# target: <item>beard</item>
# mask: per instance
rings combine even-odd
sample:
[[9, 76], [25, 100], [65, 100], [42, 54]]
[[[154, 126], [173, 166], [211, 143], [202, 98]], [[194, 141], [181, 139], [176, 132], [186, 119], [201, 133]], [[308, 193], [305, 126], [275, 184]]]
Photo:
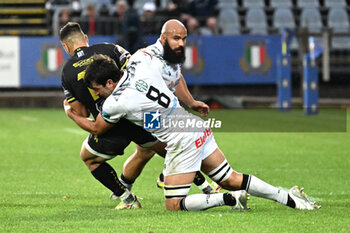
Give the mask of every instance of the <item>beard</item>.
[[[175, 64], [182, 64], [185, 60], [185, 51], [183, 46], [181, 46], [173, 50], [174, 49], [171, 49], [169, 44], [168, 43], [167, 38], [163, 47], [164, 49], [164, 53], [163, 57], [168, 63]], [[179, 51], [181, 52], [178, 52]]]

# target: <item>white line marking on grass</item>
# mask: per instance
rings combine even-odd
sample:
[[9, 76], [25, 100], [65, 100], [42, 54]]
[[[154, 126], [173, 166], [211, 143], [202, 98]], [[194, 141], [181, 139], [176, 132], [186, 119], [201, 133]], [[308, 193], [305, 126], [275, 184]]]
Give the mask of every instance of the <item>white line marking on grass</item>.
[[25, 116], [21, 116], [21, 120], [33, 122], [37, 122], [40, 120], [38, 118]]
[[88, 133], [80, 129], [70, 128], [64, 128], [64, 131], [74, 134], [79, 135], [85, 135]]

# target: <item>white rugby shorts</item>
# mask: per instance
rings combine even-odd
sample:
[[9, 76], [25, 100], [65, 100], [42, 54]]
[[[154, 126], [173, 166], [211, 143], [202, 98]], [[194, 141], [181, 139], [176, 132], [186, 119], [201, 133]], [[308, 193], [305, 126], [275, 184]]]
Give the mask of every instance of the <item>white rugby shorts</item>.
[[[165, 158], [165, 162], [164, 175], [167, 176], [179, 174], [199, 171], [201, 168], [202, 161], [214, 152], [218, 147], [216, 143], [212, 132], [210, 128], [203, 132], [185, 132], [181, 133], [181, 138], [175, 143], [169, 143], [166, 149], [167, 153]], [[210, 130], [210, 133], [207, 131]]]

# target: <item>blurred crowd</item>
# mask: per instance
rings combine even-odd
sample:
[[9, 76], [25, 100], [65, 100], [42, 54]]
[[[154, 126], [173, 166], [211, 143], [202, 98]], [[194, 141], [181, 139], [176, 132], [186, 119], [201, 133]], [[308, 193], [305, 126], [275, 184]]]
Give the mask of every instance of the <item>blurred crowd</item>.
[[59, 29], [68, 21], [78, 21], [81, 25], [84, 31], [89, 35], [114, 35], [136, 37], [136, 34], [145, 35], [156, 35], [160, 33], [161, 27], [164, 22], [171, 18], [175, 18], [184, 23], [187, 28], [190, 35], [211, 35], [220, 33], [217, 27], [216, 18], [218, 14], [217, 4], [219, 0], [79, 0], [49, 0], [46, 4], [46, 8], [51, 11], [53, 18], [52, 30], [54, 35], [57, 35]]

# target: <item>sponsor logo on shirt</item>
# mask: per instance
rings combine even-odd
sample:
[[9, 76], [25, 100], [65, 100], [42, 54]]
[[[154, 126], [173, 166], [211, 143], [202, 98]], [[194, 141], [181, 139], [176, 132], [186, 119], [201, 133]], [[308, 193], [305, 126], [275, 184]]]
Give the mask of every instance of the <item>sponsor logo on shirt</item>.
[[79, 51], [78, 53], [77, 51], [77, 56], [80, 57], [84, 56], [84, 51]]
[[135, 82], [135, 86], [138, 91], [143, 93], [147, 92], [148, 88], [148, 84], [144, 81], [142, 80], [138, 80]]
[[195, 140], [195, 142], [196, 148], [200, 148], [205, 142], [208, 136], [209, 137], [211, 134], [212, 136], [212, 130], [209, 128], [208, 128], [203, 132], [203, 136], [201, 136]]

